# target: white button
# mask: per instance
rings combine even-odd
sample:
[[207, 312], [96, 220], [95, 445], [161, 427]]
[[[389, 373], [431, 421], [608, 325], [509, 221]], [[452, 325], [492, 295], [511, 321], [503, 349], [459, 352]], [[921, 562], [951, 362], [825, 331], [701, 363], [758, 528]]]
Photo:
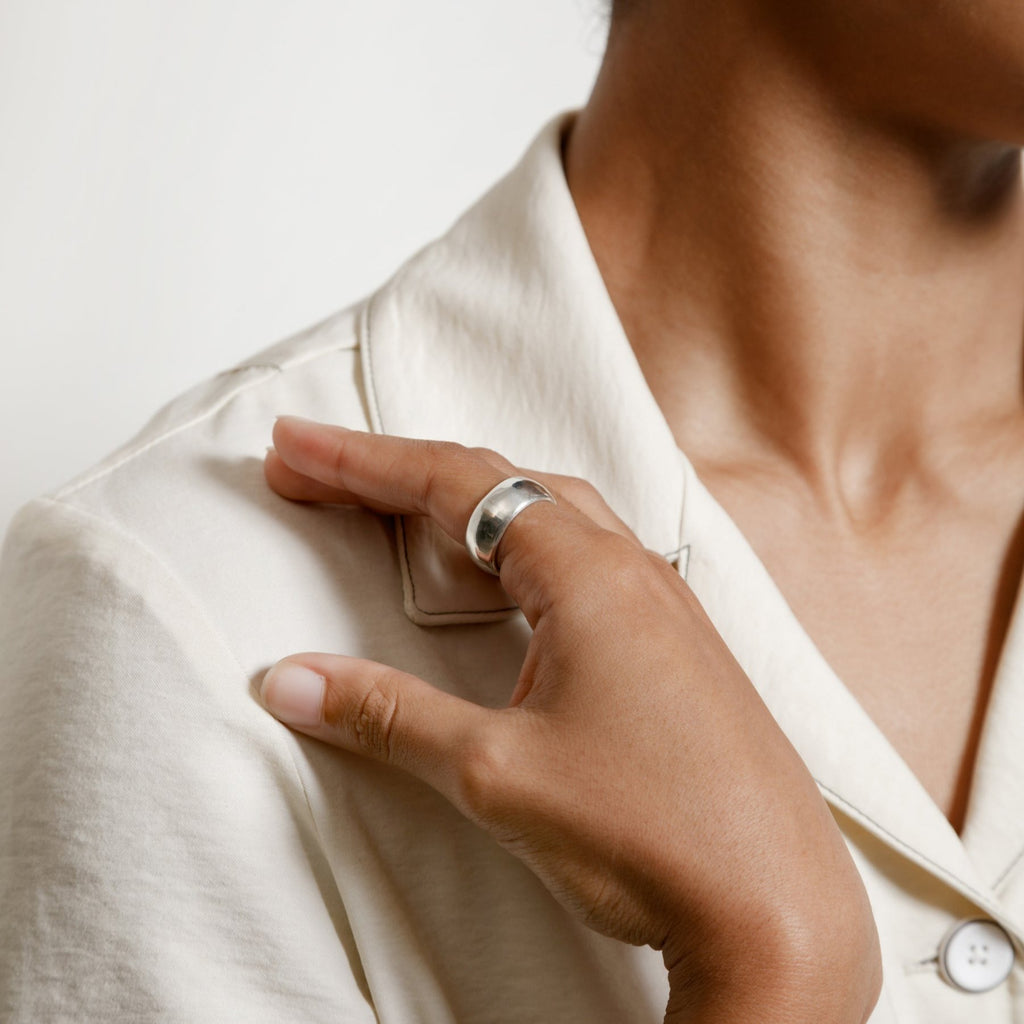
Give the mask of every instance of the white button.
[[978, 993], [993, 989], [1008, 977], [1014, 962], [1014, 948], [1006, 931], [992, 920], [976, 919], [961, 922], [954, 926], [946, 936], [940, 946], [938, 958], [940, 973], [947, 982], [964, 991]]

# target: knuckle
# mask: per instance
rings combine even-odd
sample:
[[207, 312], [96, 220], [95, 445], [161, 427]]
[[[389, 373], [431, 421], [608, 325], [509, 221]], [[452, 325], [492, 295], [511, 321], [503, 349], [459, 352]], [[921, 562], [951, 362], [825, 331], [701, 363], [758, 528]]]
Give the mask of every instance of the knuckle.
[[347, 475], [347, 471], [350, 464], [350, 454], [344, 436], [338, 436], [333, 441], [333, 450], [331, 450], [329, 463], [333, 479], [337, 481], [344, 481]]
[[465, 457], [467, 450], [456, 442], [430, 440], [424, 442], [425, 468], [418, 498], [421, 510], [428, 513], [437, 506], [437, 495], [448, 488], [452, 470], [457, 461]]
[[454, 456], [463, 455], [467, 450], [463, 445], [452, 441], [431, 439], [423, 442], [425, 452], [432, 461], [442, 461], [449, 460]]
[[336, 724], [348, 735], [359, 750], [381, 760], [391, 760], [394, 753], [392, 740], [399, 712], [399, 689], [386, 675], [380, 674], [370, 680], [368, 687], [355, 700], [347, 699], [340, 692], [329, 690], [325, 698], [324, 716], [326, 721]]
[[581, 495], [584, 495], [592, 501], [598, 501], [603, 502], [603, 498], [597, 487], [588, 480], [582, 478], [574, 477], [572, 479], [573, 485]]
[[643, 556], [649, 566], [651, 571], [660, 576], [666, 576], [669, 574], [676, 574], [672, 564], [665, 556], [658, 552], [651, 549], [643, 549]]
[[504, 469], [511, 467], [511, 464], [506, 458], [496, 451], [488, 447], [468, 447], [467, 452], [493, 466], [500, 467]]
[[611, 572], [626, 579], [649, 574], [653, 569], [640, 548], [629, 539], [617, 533], [606, 530], [596, 536], [593, 541], [594, 561], [601, 572]]
[[437, 465], [432, 460], [425, 468], [418, 500], [419, 508], [421, 512], [428, 512], [434, 505], [440, 485]]
[[656, 551], [645, 549], [643, 553], [656, 578], [663, 583], [674, 592], [688, 592], [683, 576], [678, 571], [677, 565], [664, 555]]
[[572, 476], [567, 476], [559, 479], [559, 488], [573, 503], [583, 508], [591, 508], [598, 504], [603, 504], [604, 500], [597, 488], [589, 481], [583, 478]]
[[460, 801], [465, 811], [471, 819], [480, 823], [492, 823], [500, 820], [513, 800], [511, 792], [517, 776], [514, 752], [503, 730], [492, 726], [478, 730], [466, 741], [459, 763], [457, 784]]
[[640, 600], [660, 581], [659, 571], [643, 551], [628, 539], [617, 534], [608, 533], [600, 540], [598, 556], [595, 560], [596, 574], [605, 581], [612, 581], [617, 599]]

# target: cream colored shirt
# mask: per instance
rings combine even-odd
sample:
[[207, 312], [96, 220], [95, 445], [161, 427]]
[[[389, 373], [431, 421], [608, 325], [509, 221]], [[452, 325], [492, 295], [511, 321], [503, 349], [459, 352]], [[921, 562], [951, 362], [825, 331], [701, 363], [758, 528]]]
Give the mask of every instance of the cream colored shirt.
[[[391, 663], [477, 702], [501, 706], [512, 692], [528, 637], [527, 626], [500, 587], [423, 520], [382, 518], [356, 509], [292, 504], [267, 489], [260, 466], [275, 414], [288, 413], [369, 429], [490, 446], [525, 467], [579, 475], [592, 481], [647, 545], [673, 558], [819, 783], [864, 877], [881, 935], [886, 980], [874, 1024], [1003, 1024], [1024, 1019], [1021, 969], [982, 994], [967, 993], [940, 977], [938, 949], [956, 922], [977, 917], [998, 921], [1019, 943], [1024, 919], [1024, 621], [1018, 608], [1001, 658], [962, 839], [815, 649], [750, 547], [680, 453], [635, 361], [586, 243], [563, 177], [558, 120], [544, 130], [517, 169], [375, 295], [173, 400], [132, 442], [60, 491], [25, 506], [9, 530], [0, 565], [0, 1016], [2, 1022], [408, 1022], [614, 1024], [661, 1021], [668, 992], [660, 955], [590, 933], [561, 910], [529, 872], [417, 780], [290, 732], [262, 709], [254, 694], [264, 670], [279, 657], [303, 650], [338, 651]], [[975, 943], [960, 959], [996, 955]]]

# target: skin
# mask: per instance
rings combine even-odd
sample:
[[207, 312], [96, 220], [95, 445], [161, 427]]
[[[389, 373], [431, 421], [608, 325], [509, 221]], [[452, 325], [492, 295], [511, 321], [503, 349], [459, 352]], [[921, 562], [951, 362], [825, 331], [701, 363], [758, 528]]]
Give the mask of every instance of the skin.
[[1019, 145], [1024, 138], [1024, 10], [1014, 2], [734, 0], [638, 3], [617, 19], [600, 79], [567, 144], [567, 177], [598, 264], [640, 363], [680, 447], [750, 541], [808, 633], [959, 832], [967, 820], [972, 770], [985, 708], [1024, 561], [1024, 413], [1021, 396], [1024, 301], [1024, 222]]
[[[866, 1020], [877, 994], [880, 977], [877, 937], [865, 892], [842, 838], [812, 779], [678, 573], [660, 556], [645, 550], [588, 484], [542, 475], [559, 502], [534, 505], [514, 520], [498, 547], [502, 584], [518, 603], [534, 631], [518, 684], [506, 709], [480, 708], [386, 665], [314, 652], [288, 657], [268, 671], [260, 691], [269, 711], [306, 734], [404, 769], [431, 785], [535, 872], [556, 898], [586, 924], [617, 939], [662, 950], [672, 993], [665, 1020], [702, 1024], [856, 1022]], [[477, 498], [518, 470], [496, 453], [348, 430], [282, 417], [266, 465], [267, 478], [278, 492], [297, 499], [357, 503], [375, 511], [429, 514], [451, 537], [461, 539]]]
[[[985, 709], [1024, 557], [1024, 410], [1021, 402], [1024, 242], [1019, 146], [1024, 139], [1024, 7], [1010, 0], [865, 0], [637, 0], [618, 9], [598, 84], [565, 143], [566, 175], [591, 247], [640, 365], [679, 444], [760, 556], [812, 639], [958, 830], [968, 821], [971, 774]], [[877, 937], [859, 878], [813, 783], [683, 582], [656, 563], [582, 483], [551, 479], [560, 507], [531, 506], [502, 541], [502, 581], [536, 629], [519, 688], [508, 710], [483, 712], [388, 668], [317, 653], [290, 656], [268, 673], [263, 695], [270, 709], [308, 734], [393, 763], [424, 778], [525, 861], [567, 906], [600, 931], [663, 949], [672, 989], [669, 1021], [862, 1021], [870, 1014], [880, 983]], [[428, 513], [457, 538], [479, 496], [513, 469], [499, 455], [366, 435], [280, 420], [266, 467], [269, 483], [284, 496]], [[283, 701], [288, 666], [310, 669], [317, 686], [312, 716], [299, 723]], [[699, 795], [700, 821], [672, 798], [681, 778]], [[661, 620], [689, 625], [662, 636], [648, 626]], [[730, 772], [708, 770], [724, 752]], [[773, 870], [751, 875], [751, 859]]]

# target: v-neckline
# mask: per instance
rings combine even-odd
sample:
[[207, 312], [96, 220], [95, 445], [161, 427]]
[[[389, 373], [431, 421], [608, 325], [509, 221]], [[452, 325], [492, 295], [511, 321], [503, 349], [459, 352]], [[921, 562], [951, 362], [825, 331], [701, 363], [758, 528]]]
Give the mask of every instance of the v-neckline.
[[915, 858], [961, 880], [979, 897], [1003, 879], [1024, 853], [1024, 817], [1011, 811], [1024, 802], [1024, 748], [1011, 723], [1024, 717], [1024, 603], [1019, 589], [994, 676], [985, 721], [979, 741], [963, 830], [958, 834], [911, 768], [827, 661], [736, 522], [701, 480], [691, 462], [682, 454], [686, 479], [681, 545], [689, 545], [687, 580], [830, 802]]

